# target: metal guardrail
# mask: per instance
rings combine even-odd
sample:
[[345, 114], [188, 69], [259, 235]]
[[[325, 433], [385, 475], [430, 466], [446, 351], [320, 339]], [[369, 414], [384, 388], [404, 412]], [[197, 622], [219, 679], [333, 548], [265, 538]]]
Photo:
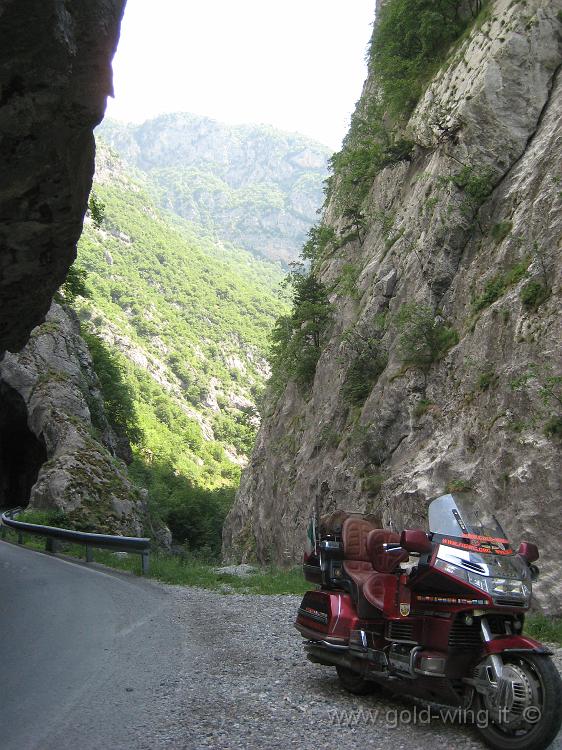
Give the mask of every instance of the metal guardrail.
[[56, 552], [56, 541], [63, 541], [86, 546], [85, 555], [86, 562], [93, 562], [93, 548], [101, 548], [137, 554], [141, 555], [141, 570], [143, 575], [149, 572], [150, 538], [143, 538], [108, 535], [77, 531], [31, 523], [16, 520], [14, 516], [22, 512], [23, 508], [14, 508], [3, 513], [0, 517], [0, 535], [4, 538], [7, 527], [18, 533], [18, 544], [24, 544], [24, 534], [29, 534], [46, 538], [45, 550], [51, 552]]

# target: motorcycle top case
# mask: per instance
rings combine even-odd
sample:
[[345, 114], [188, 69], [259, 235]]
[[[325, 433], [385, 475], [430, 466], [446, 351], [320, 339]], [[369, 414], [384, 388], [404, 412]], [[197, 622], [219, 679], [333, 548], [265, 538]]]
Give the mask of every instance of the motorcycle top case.
[[350, 595], [344, 592], [332, 591], [309, 591], [304, 596], [299, 608], [295, 626], [304, 637], [310, 640], [323, 640], [336, 644], [343, 644], [348, 642], [350, 631], [355, 628], [358, 620]]

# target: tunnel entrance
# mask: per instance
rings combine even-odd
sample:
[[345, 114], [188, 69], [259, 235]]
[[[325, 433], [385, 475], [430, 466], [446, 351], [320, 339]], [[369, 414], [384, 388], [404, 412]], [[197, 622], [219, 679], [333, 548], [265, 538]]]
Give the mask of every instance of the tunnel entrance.
[[27, 411], [25, 403], [19, 393], [4, 382], [0, 381], [0, 510], [17, 506], [27, 506], [32, 486], [36, 482], [40, 467], [46, 462], [47, 456], [44, 443], [31, 432], [27, 424]]

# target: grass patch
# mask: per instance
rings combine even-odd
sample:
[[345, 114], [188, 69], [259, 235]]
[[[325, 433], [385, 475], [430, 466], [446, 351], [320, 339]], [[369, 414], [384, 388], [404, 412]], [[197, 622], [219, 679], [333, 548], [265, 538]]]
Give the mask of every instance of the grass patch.
[[378, 340], [370, 338], [361, 342], [362, 347], [357, 353], [356, 359], [351, 364], [346, 374], [346, 378], [342, 388], [342, 398], [348, 404], [354, 406], [364, 405], [379, 377], [386, 367], [388, 362], [388, 356]]
[[478, 391], [484, 392], [497, 385], [499, 378], [496, 373], [492, 370], [486, 369], [481, 372], [478, 379], [477, 385]]
[[28, 523], [35, 524], [66, 528], [71, 528], [68, 522], [68, 517], [64, 512], [60, 511], [25, 510], [17, 515], [17, 520]]
[[562, 646], [562, 618], [552, 618], [540, 614], [536, 615], [531, 615], [526, 618], [524, 630], [526, 634], [540, 641], [555, 643]]
[[527, 257], [507, 271], [496, 275], [487, 282], [481, 295], [477, 296], [472, 300], [472, 304], [474, 312], [478, 312], [494, 303], [498, 299], [512, 286], [519, 282], [525, 276], [531, 260]]
[[458, 343], [458, 334], [453, 328], [449, 326], [428, 306], [415, 303], [403, 304], [398, 313], [397, 320], [399, 332], [399, 344], [402, 360], [404, 364], [426, 369], [433, 363], [445, 356], [449, 349]]
[[413, 416], [417, 419], [421, 418], [425, 414], [426, 414], [428, 410], [433, 404], [433, 402], [427, 399], [422, 399], [418, 401], [413, 410]]
[[520, 298], [523, 305], [527, 310], [534, 311], [549, 297], [550, 291], [545, 285], [535, 280], [531, 280], [524, 285], [520, 294]]
[[[273, 595], [286, 594], [300, 595], [312, 587], [304, 578], [300, 565], [286, 570], [270, 566], [261, 568], [254, 574], [244, 577], [217, 573], [215, 568], [220, 566], [219, 562], [212, 563], [201, 561], [195, 554], [182, 556], [157, 552], [150, 555], [150, 572], [147, 577], [169, 584], [195, 587], [218, 591], [225, 594], [232, 593]], [[93, 553], [94, 561], [112, 568], [140, 576], [141, 561], [138, 554], [120, 555], [104, 549], [94, 549]], [[59, 544], [60, 553], [67, 556], [84, 559], [86, 549], [80, 545]], [[37, 550], [45, 550], [45, 540], [39, 537], [33, 537], [26, 534], [24, 538], [26, 547]], [[6, 529], [6, 541], [16, 542], [17, 532]], [[30, 514], [26, 514], [26, 522]]]
[[511, 231], [513, 226], [512, 221], [506, 221], [495, 224], [492, 228], [491, 233], [494, 241], [498, 244], [504, 240]]
[[350, 297], [355, 300], [358, 300], [360, 296], [357, 284], [362, 269], [359, 267], [351, 263], [345, 263], [342, 269], [340, 277], [336, 287], [342, 295]]
[[378, 494], [383, 484], [385, 479], [382, 475], [377, 474], [375, 475], [370, 475], [363, 477], [361, 485], [363, 491], [373, 496]]
[[544, 434], [548, 437], [553, 438], [562, 439], [562, 417], [558, 416], [551, 416], [547, 422], [544, 428]]
[[479, 170], [469, 165], [465, 165], [461, 170], [452, 177], [452, 182], [465, 193], [465, 200], [461, 208], [475, 210], [480, 207], [491, 193], [493, 189], [493, 172], [488, 168]]
[[446, 488], [447, 492], [452, 493], [459, 493], [471, 491], [472, 489], [470, 482], [462, 479], [453, 479], [448, 483]]

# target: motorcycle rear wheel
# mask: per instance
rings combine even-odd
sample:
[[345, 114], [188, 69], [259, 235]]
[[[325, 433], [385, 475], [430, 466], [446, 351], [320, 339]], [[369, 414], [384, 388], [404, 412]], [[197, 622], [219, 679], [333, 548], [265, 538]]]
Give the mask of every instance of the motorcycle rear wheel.
[[356, 695], [364, 695], [372, 693], [376, 687], [376, 682], [366, 680], [356, 672], [346, 667], [337, 665], [336, 669], [340, 683], [345, 690]]
[[[559, 673], [552, 661], [547, 655], [533, 654], [516, 654], [504, 660], [504, 664], [514, 664], [525, 673], [529, 680], [533, 680], [537, 686], [540, 703], [526, 708], [531, 721], [524, 721], [521, 726], [513, 728], [490, 721], [486, 725], [477, 727], [487, 745], [496, 750], [545, 750], [556, 737], [562, 722], [562, 714], [560, 710], [562, 703], [562, 681]], [[486, 699], [480, 694], [475, 694], [476, 709], [487, 711]]]

